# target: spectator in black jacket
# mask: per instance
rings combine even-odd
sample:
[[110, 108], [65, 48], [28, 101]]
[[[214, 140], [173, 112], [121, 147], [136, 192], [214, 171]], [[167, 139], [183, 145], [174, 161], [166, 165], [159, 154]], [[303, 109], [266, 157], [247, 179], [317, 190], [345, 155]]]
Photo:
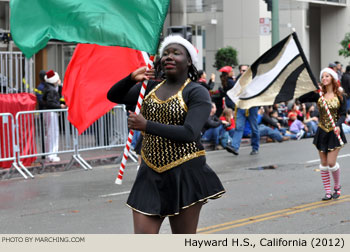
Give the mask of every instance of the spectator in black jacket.
[[39, 78], [40, 82], [38, 86], [34, 90], [35, 94], [37, 98], [38, 106], [39, 110], [42, 110], [44, 108], [43, 99], [42, 100], [43, 95], [43, 91], [45, 87], [45, 79], [44, 79], [46, 75], [46, 71], [44, 70], [40, 70], [39, 74]]
[[[48, 154], [48, 160], [51, 162], [59, 162], [60, 158], [56, 155], [59, 149], [59, 131], [58, 114], [55, 112], [48, 112], [44, 114], [44, 118], [46, 127], [45, 135], [46, 139], [46, 144], [45, 149]], [[53, 70], [49, 70], [46, 74], [44, 78], [46, 83], [45, 87], [43, 91], [43, 103], [44, 109], [48, 109], [48, 110], [65, 108], [67, 106], [60, 103], [60, 96], [58, 92], [59, 85], [61, 85], [61, 81], [58, 73], [54, 72]]]
[[348, 65], [344, 74], [342, 75], [341, 84], [344, 90], [345, 95], [346, 93], [347, 106], [347, 110], [349, 110], [350, 108], [350, 65]]
[[216, 150], [220, 149], [219, 143], [220, 137], [220, 132], [222, 128], [222, 123], [220, 119], [215, 115], [216, 111], [216, 106], [214, 102], [212, 102], [212, 108], [210, 114], [210, 115], [202, 130], [202, 141], [214, 142], [214, 149]]
[[215, 84], [215, 75], [216, 74], [212, 73], [210, 78], [208, 82], [207, 82], [206, 78], [207, 78], [206, 74], [203, 70], [199, 70], [198, 72], [199, 78], [198, 82], [205, 87], [209, 91], [213, 89]]
[[[286, 136], [286, 129], [282, 128], [276, 117], [271, 117], [270, 113], [271, 114], [273, 113], [277, 114], [277, 111], [274, 111], [272, 106], [267, 106], [263, 107], [260, 107], [260, 108], [258, 112], [258, 117], [262, 117], [261, 118], [261, 122], [259, 124], [259, 130], [260, 136], [267, 136], [273, 141], [282, 142], [290, 139], [289, 136]], [[259, 122], [259, 118], [258, 119]]]

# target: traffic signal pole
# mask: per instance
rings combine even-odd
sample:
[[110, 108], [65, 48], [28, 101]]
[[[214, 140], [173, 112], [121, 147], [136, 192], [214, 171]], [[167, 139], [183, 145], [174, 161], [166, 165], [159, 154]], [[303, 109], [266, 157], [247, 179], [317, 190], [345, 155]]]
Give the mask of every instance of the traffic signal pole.
[[278, 0], [272, 0], [272, 14], [271, 12], [272, 18], [272, 46], [279, 42], [279, 5]]

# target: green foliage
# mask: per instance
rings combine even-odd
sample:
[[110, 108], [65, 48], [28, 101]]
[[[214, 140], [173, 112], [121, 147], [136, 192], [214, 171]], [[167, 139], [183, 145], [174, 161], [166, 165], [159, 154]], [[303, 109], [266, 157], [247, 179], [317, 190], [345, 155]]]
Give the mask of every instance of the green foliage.
[[215, 62], [213, 66], [214, 67], [218, 70], [222, 67], [225, 66], [236, 66], [238, 65], [237, 54], [238, 54], [237, 50], [231, 47], [232, 46], [227, 46], [227, 47], [219, 49], [216, 53], [215, 56]]
[[344, 56], [344, 58], [350, 57], [350, 51], [348, 50], [348, 46], [350, 42], [350, 33], [346, 33], [345, 36], [345, 37], [340, 43], [340, 44], [342, 47], [339, 51], [339, 55], [342, 56], [340, 55]]

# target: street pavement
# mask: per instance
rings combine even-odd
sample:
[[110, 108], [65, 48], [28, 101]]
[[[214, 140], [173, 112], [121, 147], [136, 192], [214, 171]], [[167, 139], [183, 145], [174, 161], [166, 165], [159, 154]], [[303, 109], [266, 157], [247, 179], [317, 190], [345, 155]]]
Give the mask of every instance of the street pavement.
[[[241, 148], [239, 156], [235, 156], [224, 150], [207, 152], [207, 162], [222, 180], [226, 193], [219, 199], [210, 201], [203, 206], [198, 227], [198, 233], [226, 234], [350, 234], [350, 172], [349, 168], [350, 148], [347, 144], [340, 152], [338, 160], [341, 167], [342, 196], [337, 200], [321, 202], [324, 193], [318, 168], [319, 163], [317, 150], [312, 144], [312, 139], [303, 139], [299, 141], [290, 141], [279, 143], [267, 143], [261, 145], [259, 154], [254, 156], [249, 155], [251, 149], [248, 145]], [[7, 234], [133, 234], [133, 228], [131, 211], [125, 204], [137, 172], [137, 163], [128, 160], [122, 186], [114, 183], [120, 165], [115, 164], [93, 165], [93, 169], [87, 171], [76, 167], [67, 171], [60, 170], [52, 171], [48, 170], [41, 174], [34, 174], [36, 178], [25, 180], [18, 176], [0, 181], [0, 233]], [[166, 218], [159, 233], [171, 234], [169, 223]]]

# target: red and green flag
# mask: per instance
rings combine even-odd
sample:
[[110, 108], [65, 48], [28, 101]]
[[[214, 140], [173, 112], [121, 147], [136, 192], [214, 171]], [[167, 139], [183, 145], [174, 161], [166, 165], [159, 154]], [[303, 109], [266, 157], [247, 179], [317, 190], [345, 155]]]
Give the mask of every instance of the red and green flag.
[[78, 44], [75, 50], [72, 58], [68, 66], [64, 77], [63, 86], [63, 93], [68, 109], [68, 119], [78, 130], [79, 134], [85, 131], [90, 125], [116, 105], [107, 99], [107, 92], [115, 83], [125, 77], [133, 71], [142, 66], [146, 65], [141, 52], [133, 49], [115, 46], [103, 46], [87, 44]]
[[45, 47], [50, 39], [54, 39], [69, 42], [94, 44], [110, 46], [115, 45], [131, 48], [147, 52], [151, 54], [155, 54], [157, 49], [160, 35], [166, 15], [168, 10], [169, 0], [154, 0], [150, 1], [142, 0], [31, 0], [11, 0], [10, 5], [11, 15], [10, 19], [11, 33], [13, 39], [15, 43], [26, 56], [30, 57], [41, 49]]

